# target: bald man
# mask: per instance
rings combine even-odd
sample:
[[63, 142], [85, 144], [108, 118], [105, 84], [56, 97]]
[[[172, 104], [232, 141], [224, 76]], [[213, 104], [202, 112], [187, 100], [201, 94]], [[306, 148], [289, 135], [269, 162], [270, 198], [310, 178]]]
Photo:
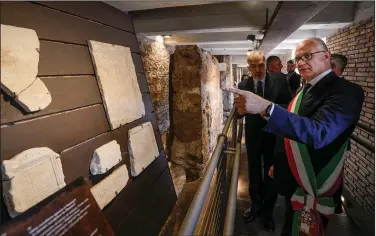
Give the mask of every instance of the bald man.
[[295, 53], [295, 62], [302, 77], [306, 80], [306, 84], [301, 92], [299, 92], [290, 104], [287, 110], [251, 92], [247, 92], [234, 89], [228, 89], [238, 95], [235, 101], [239, 113], [259, 114], [268, 120], [263, 130], [276, 135], [285, 137], [285, 145], [288, 164], [295, 181], [291, 181], [290, 186], [291, 191], [286, 196], [286, 205], [285, 223], [281, 235], [290, 235], [294, 232], [309, 235], [319, 235], [311, 231], [315, 229], [322, 232], [328, 224], [328, 216], [334, 213], [335, 204], [332, 196], [338, 189], [342, 180], [344, 160], [344, 153], [350, 136], [358, 122], [364, 98], [364, 93], [361, 86], [338, 77], [331, 69], [331, 55], [325, 43], [320, 38], [311, 38], [303, 41], [297, 46]]

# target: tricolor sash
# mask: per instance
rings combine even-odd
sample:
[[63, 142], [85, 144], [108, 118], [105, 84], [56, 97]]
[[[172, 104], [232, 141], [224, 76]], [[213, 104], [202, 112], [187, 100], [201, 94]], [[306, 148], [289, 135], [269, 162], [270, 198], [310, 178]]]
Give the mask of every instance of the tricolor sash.
[[[327, 165], [322, 169], [318, 175], [315, 174], [306, 145], [286, 138], [284, 140], [289, 165], [294, 177], [299, 185], [291, 199], [293, 208], [295, 210], [292, 230], [293, 236], [308, 235], [316, 236], [323, 235], [323, 230], [319, 213], [326, 216], [333, 215], [335, 206], [333, 198], [331, 197], [341, 184], [344, 164], [344, 154], [348, 142], [346, 141], [337, 153]], [[297, 114], [302, 100], [303, 94], [301, 90], [289, 104], [288, 111]]]

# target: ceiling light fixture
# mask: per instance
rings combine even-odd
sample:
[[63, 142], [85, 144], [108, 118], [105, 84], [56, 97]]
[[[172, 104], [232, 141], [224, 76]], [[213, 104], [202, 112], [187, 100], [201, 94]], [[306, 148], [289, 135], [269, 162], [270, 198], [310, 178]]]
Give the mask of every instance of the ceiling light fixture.
[[247, 36], [246, 40], [252, 42], [252, 44], [255, 40], [256, 36], [251, 34]]
[[170, 38], [171, 38], [171, 35], [163, 35], [163, 36], [165, 39]]

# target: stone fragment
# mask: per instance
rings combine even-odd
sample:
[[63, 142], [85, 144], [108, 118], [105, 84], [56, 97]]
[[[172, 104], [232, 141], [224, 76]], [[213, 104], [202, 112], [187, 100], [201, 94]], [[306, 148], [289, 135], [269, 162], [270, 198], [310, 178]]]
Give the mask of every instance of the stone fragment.
[[103, 180], [94, 186], [90, 190], [99, 206], [102, 209], [116, 197], [126, 185], [129, 178], [128, 173], [128, 171], [125, 165], [122, 165], [118, 168], [112, 173]]
[[145, 115], [145, 110], [137, 79], [135, 67], [132, 58], [130, 49], [126, 47], [89, 40], [91, 41], [88, 41], [90, 53], [93, 60], [99, 86], [107, 115], [112, 130], [115, 129], [125, 124], [140, 118]]
[[117, 142], [117, 141], [114, 140], [98, 148], [94, 151], [92, 160], [90, 166], [90, 170], [93, 175], [101, 174], [105, 173], [122, 160], [120, 146]]
[[129, 138], [129, 142], [128, 147], [130, 159], [131, 168], [131, 172], [132, 176], [137, 176], [155, 159], [159, 156], [159, 152], [155, 137], [153, 128], [150, 122], [146, 122], [129, 130], [128, 134]]
[[15, 101], [19, 103], [27, 112], [34, 112], [45, 108], [52, 102], [52, 98], [47, 88], [40, 79], [36, 78], [38, 71], [39, 56], [40, 44], [36, 33], [34, 30], [6, 25], [1, 25], [1, 87], [10, 96], [15, 97]]
[[18, 104], [23, 107], [26, 111], [31, 112], [41, 110], [47, 107], [52, 101], [52, 97], [44, 83], [38, 78], [37, 78], [32, 85], [25, 90], [20, 93], [15, 99]]
[[26, 150], [15, 156], [9, 160], [4, 160], [2, 163], [2, 179], [4, 200], [11, 217], [15, 217], [54, 193], [65, 186], [64, 176], [61, 163], [60, 156], [47, 147], [40, 147]]
[[17, 96], [22, 91], [29, 87], [33, 83], [36, 78], [38, 70], [39, 54], [40, 44], [36, 33], [34, 30], [23, 28], [6, 25], [1, 25], [1, 86], [11, 97]]

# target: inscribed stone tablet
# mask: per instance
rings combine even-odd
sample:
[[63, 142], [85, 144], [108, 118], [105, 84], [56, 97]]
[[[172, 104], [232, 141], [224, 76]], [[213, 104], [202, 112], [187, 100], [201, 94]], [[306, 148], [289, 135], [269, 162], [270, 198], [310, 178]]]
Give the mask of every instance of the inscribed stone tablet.
[[115, 140], [114, 140], [104, 145], [103, 145], [95, 150], [90, 166], [90, 170], [93, 175], [102, 174], [106, 172], [121, 161], [122, 160], [120, 146]]
[[158, 147], [156, 142], [153, 128], [150, 122], [147, 122], [143, 124], [134, 128], [130, 129], [128, 134], [129, 136], [129, 152], [131, 168], [131, 172], [132, 176], [137, 176], [155, 159], [159, 156], [159, 152]]
[[1, 25], [1, 86], [7, 94], [17, 99], [15, 99], [27, 112], [34, 112], [46, 108], [51, 102], [52, 98], [47, 88], [41, 80], [37, 78], [39, 58], [39, 52], [40, 44], [36, 33], [34, 30], [6, 25]]
[[63, 170], [62, 169], [61, 161], [58, 154], [46, 147], [39, 148], [33, 148], [22, 152], [9, 160], [4, 160], [2, 163], [2, 179], [4, 200], [7, 206], [10, 216], [14, 217], [28, 209], [65, 186]]
[[136, 75], [135, 67], [131, 56], [131, 52], [129, 48], [121, 46], [93, 41], [88, 42], [91, 55], [93, 60], [99, 86], [107, 115], [111, 128], [115, 129], [125, 124], [140, 118], [145, 115], [145, 110]]
[[126, 185], [129, 178], [128, 173], [128, 171], [125, 165], [122, 165], [118, 168], [112, 173], [103, 180], [91, 188], [90, 190], [99, 206], [102, 209], [115, 198]]

